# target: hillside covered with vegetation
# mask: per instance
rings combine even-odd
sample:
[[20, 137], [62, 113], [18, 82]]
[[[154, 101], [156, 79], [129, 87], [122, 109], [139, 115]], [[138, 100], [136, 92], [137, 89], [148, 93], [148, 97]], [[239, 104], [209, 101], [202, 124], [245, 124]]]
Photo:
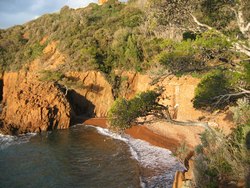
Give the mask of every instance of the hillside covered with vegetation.
[[[22, 69], [29, 72], [29, 65], [33, 60], [38, 59], [42, 62], [46, 62], [46, 58], [43, 54], [43, 50], [52, 42], [56, 42], [58, 51], [66, 57], [65, 63], [58, 66], [56, 70], [41, 70], [41, 80], [56, 82], [64, 78], [66, 73], [70, 71], [77, 71], [98, 70], [104, 74], [113, 87], [117, 87], [115, 74], [115, 70], [128, 70], [152, 75], [156, 80], [171, 74], [177, 76], [189, 74], [202, 79], [195, 92], [194, 107], [211, 112], [217, 109], [223, 109], [230, 106], [235, 115], [236, 129], [229, 135], [207, 132], [202, 135], [202, 145], [197, 148], [196, 168], [197, 172], [195, 182], [198, 187], [217, 187], [220, 182], [247, 179], [249, 168], [249, 147], [250, 107], [249, 103], [250, 93], [250, 0], [172, 0], [168, 1], [162, 0], [131, 0], [125, 3], [114, 0], [109, 0], [106, 4], [98, 5], [93, 3], [84, 8], [74, 10], [66, 6], [57, 13], [44, 15], [37, 19], [20, 26], [15, 26], [5, 30], [0, 30], [0, 62], [1, 72], [18, 71]], [[128, 128], [135, 119], [159, 107], [156, 103], [158, 93], [145, 92], [130, 100], [119, 98], [119, 93], [114, 97], [118, 97], [109, 113], [110, 122], [115, 128], [119, 127], [123, 129]]]
[[[44, 48], [53, 41], [57, 41], [57, 49], [66, 56], [66, 62], [58, 68], [57, 72], [65, 73], [70, 70], [99, 70], [106, 74], [110, 81], [114, 81], [112, 75], [116, 69], [129, 70], [146, 73], [156, 69], [155, 75], [171, 74], [180, 75], [188, 73], [198, 76], [216, 70], [205, 77], [220, 79], [224, 89], [213, 94], [219, 95], [231, 92], [242, 92], [243, 88], [248, 90], [249, 86], [249, 6], [248, 1], [225, 1], [217, 0], [209, 1], [205, 0], [173, 1], [167, 3], [163, 1], [145, 0], [138, 1], [132, 0], [126, 4], [111, 0], [101, 6], [92, 3], [88, 7], [75, 10], [64, 6], [59, 13], [48, 14], [21, 26], [15, 26], [6, 30], [0, 30], [0, 62], [2, 71], [17, 71], [24, 67], [35, 59], [41, 56]], [[212, 101], [206, 97], [200, 96], [201, 91], [209, 96], [209, 92], [201, 88], [197, 90], [197, 98], [194, 103], [198, 107], [203, 106]], [[46, 62], [46, 57], [40, 60]]]

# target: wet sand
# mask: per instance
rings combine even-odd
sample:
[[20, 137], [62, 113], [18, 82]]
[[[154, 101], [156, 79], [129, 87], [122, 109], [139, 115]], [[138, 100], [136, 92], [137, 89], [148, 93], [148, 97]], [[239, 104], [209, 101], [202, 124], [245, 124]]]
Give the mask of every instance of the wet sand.
[[[143, 140], [148, 142], [153, 145], [160, 147], [162, 147], [168, 149], [173, 152], [175, 152], [177, 147], [181, 144], [177, 140], [164, 137], [153, 132], [144, 126], [132, 126], [131, 128], [126, 130], [125, 133], [133, 137], [134, 138]], [[98, 126], [103, 128], [107, 128], [107, 119], [105, 118], [92, 118], [87, 120], [86, 120], [82, 123], [89, 125]]]

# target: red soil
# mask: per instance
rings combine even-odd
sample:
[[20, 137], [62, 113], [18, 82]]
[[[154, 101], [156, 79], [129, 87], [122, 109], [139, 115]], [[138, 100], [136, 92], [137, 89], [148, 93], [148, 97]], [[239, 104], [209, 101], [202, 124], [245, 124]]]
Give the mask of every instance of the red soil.
[[[177, 140], [167, 138], [157, 134], [151, 131], [147, 128], [144, 126], [132, 126], [131, 128], [126, 130], [125, 133], [133, 137], [134, 138], [143, 140], [155, 146], [156, 146], [168, 149], [174, 152], [176, 149], [180, 144]], [[100, 127], [105, 128], [107, 128], [107, 122], [106, 118], [92, 118], [87, 120], [86, 120], [82, 123], [86, 124]]]

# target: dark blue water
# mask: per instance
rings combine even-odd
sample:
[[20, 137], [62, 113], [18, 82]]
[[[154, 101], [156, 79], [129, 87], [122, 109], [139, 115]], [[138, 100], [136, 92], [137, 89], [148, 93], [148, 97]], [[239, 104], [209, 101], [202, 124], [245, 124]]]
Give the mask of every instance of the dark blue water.
[[55, 131], [49, 134], [43, 134], [32, 137], [29, 142], [10, 146], [0, 151], [0, 187], [4, 187], [8, 188], [13, 187], [94, 187], [140, 187], [139, 172], [137, 161], [131, 158], [131, 154], [129, 148], [124, 142], [107, 137], [97, 133], [93, 128], [87, 128], [79, 125], [79, 127], [61, 131]]
[[147, 187], [171, 187], [174, 171], [180, 167], [177, 161], [169, 156], [169, 152], [146, 144], [142, 141], [133, 139], [119, 140], [101, 134], [94, 127], [76, 126], [66, 130], [61, 130], [40, 134], [34, 136], [26, 135], [19, 137], [0, 137], [0, 188], [41, 187], [51, 187], [55, 188], [68, 187], [97, 187], [106, 188]]

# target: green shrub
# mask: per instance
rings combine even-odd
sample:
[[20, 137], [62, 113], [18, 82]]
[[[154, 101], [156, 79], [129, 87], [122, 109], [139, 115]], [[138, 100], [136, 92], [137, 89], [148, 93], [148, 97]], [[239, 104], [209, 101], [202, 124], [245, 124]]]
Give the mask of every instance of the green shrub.
[[[220, 62], [220, 59], [224, 59], [229, 62], [233, 55], [229, 49], [231, 45], [226, 38], [217, 32], [212, 30], [202, 33], [196, 33], [188, 32], [184, 33], [184, 40], [179, 42], [163, 37], [165, 35], [157, 35], [152, 29], [148, 30], [150, 27], [159, 28], [163, 33], [167, 32], [161, 26], [162, 22], [168, 24], [173, 21], [177, 23], [189, 23], [185, 16], [180, 12], [187, 10], [180, 7], [184, 5], [181, 1], [168, 3], [164, 1], [153, 1], [157, 7], [154, 11], [149, 13], [146, 7], [149, 6], [138, 7], [138, 3], [123, 3], [116, 0], [111, 0], [101, 6], [91, 3], [88, 7], [75, 10], [68, 7], [63, 7], [59, 13], [44, 15], [35, 20], [28, 23], [23, 26], [18, 26], [0, 31], [0, 64], [2, 69], [13, 69], [17, 70], [23, 67], [23, 65], [40, 56], [45, 45], [39, 44], [44, 37], [48, 37], [46, 42], [58, 41], [58, 50], [67, 57], [63, 71], [97, 69], [109, 75], [114, 69], [133, 70], [139, 72], [146, 71], [160, 63], [175, 74], [182, 74], [186, 72], [200, 71], [206, 69], [215, 63]], [[179, 11], [175, 12], [182, 21], [174, 19], [176, 15], [171, 13], [175, 9], [171, 9], [172, 4]], [[163, 16], [158, 17], [157, 15], [168, 15], [170, 12], [170, 17], [166, 18]], [[154, 23], [149, 22], [152, 15]], [[156, 9], [161, 12], [155, 12]], [[164, 5], [166, 9], [160, 5]]]
[[249, 61], [244, 63], [243, 64], [243, 68], [244, 68], [243, 72], [242, 79], [245, 83], [245, 88], [250, 88], [250, 62]]
[[160, 63], [164, 64], [170, 71], [176, 74], [184, 73], [187, 72], [198, 71], [204, 69], [204, 62], [197, 59], [191, 54], [186, 54], [180, 51], [175, 51], [177, 52], [164, 53], [160, 59]]
[[194, 162], [194, 168], [195, 182], [197, 187], [219, 187], [220, 183], [224, 183], [243, 181], [246, 179], [249, 171], [249, 152], [246, 145], [247, 136], [250, 132], [250, 127], [246, 125], [238, 125], [238, 127], [232, 131], [231, 135], [225, 136], [221, 132], [215, 131], [206, 131], [202, 136], [202, 144], [200, 145], [198, 150], [203, 152], [197, 153]]
[[230, 89], [230, 84], [224, 72], [219, 70], [215, 70], [217, 71], [213, 71], [202, 78], [200, 82], [195, 90], [195, 95], [193, 103], [195, 108], [198, 108], [212, 106], [215, 104], [218, 99], [215, 98], [219, 96], [228, 93]]
[[42, 81], [48, 81], [46, 82], [50, 81], [55, 82], [62, 80], [65, 77], [64, 74], [59, 71], [44, 70], [40, 72], [40, 76], [39, 80]]
[[237, 106], [233, 107], [231, 107], [231, 110], [234, 114], [234, 121], [238, 124], [247, 124], [248, 120], [249, 122], [250, 116], [250, 109], [249, 100], [246, 98], [242, 98], [244, 99], [238, 99], [237, 104]]
[[110, 109], [108, 113], [108, 119], [109, 123], [112, 128], [120, 130], [124, 130], [131, 127], [131, 125], [136, 119], [137, 118], [141, 116], [145, 116], [148, 112], [155, 108], [157, 103], [155, 102], [157, 97], [159, 96], [159, 94], [153, 91], [146, 91], [148, 92], [143, 92], [137, 95], [132, 99], [131, 100], [127, 100], [123, 98], [120, 98], [116, 100]]
[[129, 103], [126, 99], [120, 98], [114, 102], [114, 103], [108, 113], [108, 118], [110, 126], [116, 129], [120, 129], [124, 130], [130, 127], [132, 121], [131, 116], [129, 112]]
[[[234, 118], [236, 126], [229, 135], [224, 135], [222, 131], [218, 130], [206, 130], [201, 136], [201, 144], [196, 149], [196, 154], [194, 162], [194, 168], [195, 182], [197, 187], [219, 187], [220, 184], [224, 184], [225, 187], [227, 183], [243, 181], [247, 181], [247, 177], [250, 169], [250, 146], [249, 142], [250, 138], [250, 117], [249, 115], [250, 105], [247, 99], [239, 99], [236, 107], [230, 108], [234, 114]], [[246, 183], [246, 187], [250, 186]]]
[[159, 45], [166, 49], [162, 51], [159, 56], [159, 62], [167, 67], [172, 73], [178, 74], [187, 72], [200, 71], [208, 69], [211, 63], [219, 62], [221, 57], [224, 57], [224, 59], [230, 59], [231, 55], [227, 52], [230, 47], [231, 43], [227, 39], [216, 32], [212, 30], [203, 33], [199, 35], [196, 35], [195, 39], [191, 40], [192, 39], [185, 39], [180, 42], [176, 42], [167, 40]]
[[36, 43], [32, 46], [31, 46], [29, 55], [31, 59], [34, 59], [40, 56], [41, 54], [42, 56], [43, 50], [45, 46], [40, 44], [41, 43]]
[[[68, 69], [80, 70], [97, 69], [107, 74], [109, 74], [113, 68], [119, 68], [127, 66], [126, 69], [135, 69], [140, 70], [140, 64], [137, 62], [142, 61], [139, 46], [136, 38], [131, 35], [134, 31], [142, 22], [143, 13], [140, 9], [130, 5], [125, 4], [115, 0], [112, 0], [102, 6], [93, 3], [85, 8], [74, 10], [64, 6], [59, 13], [53, 14], [46, 14], [35, 20], [28, 23], [24, 26], [19, 26], [0, 31], [0, 64], [3, 69], [9, 68], [16, 69], [20, 69], [23, 64], [27, 63], [41, 55], [44, 47], [40, 42], [44, 37], [48, 37], [47, 41], [58, 41], [58, 50], [68, 57], [64, 67], [68, 72]], [[123, 50], [113, 52], [112, 45], [115, 32], [120, 29], [128, 29], [132, 39], [126, 39], [122, 45]], [[15, 64], [11, 68], [10, 64]]]

